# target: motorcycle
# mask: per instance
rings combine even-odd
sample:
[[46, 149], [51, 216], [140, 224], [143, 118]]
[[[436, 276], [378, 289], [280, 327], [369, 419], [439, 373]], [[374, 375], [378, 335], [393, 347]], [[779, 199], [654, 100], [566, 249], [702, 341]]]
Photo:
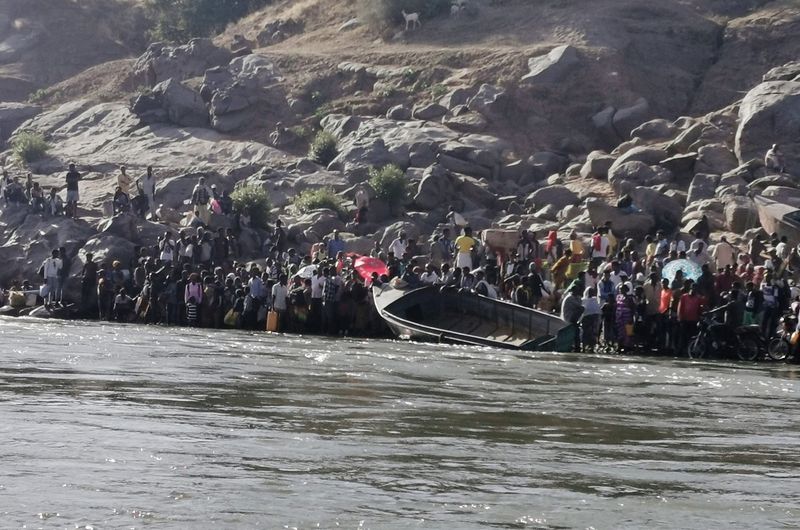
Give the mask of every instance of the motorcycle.
[[767, 354], [772, 360], [781, 361], [786, 360], [791, 354], [794, 349], [792, 338], [797, 329], [797, 315], [793, 312], [787, 312], [780, 318], [777, 333], [769, 342], [767, 349]]
[[715, 356], [735, 356], [744, 361], [756, 361], [766, 347], [758, 325], [739, 326], [731, 333], [729, 327], [707, 315], [702, 318], [698, 325], [698, 333], [689, 341], [688, 352], [690, 359], [700, 359]]

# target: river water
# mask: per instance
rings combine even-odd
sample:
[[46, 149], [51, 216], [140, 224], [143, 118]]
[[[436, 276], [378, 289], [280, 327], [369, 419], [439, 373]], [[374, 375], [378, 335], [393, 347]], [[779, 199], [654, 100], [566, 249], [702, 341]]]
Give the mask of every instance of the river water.
[[519, 355], [499, 350], [379, 341], [350, 341], [202, 330], [0, 319], [0, 528], [442, 528], [796, 528], [800, 526], [800, 370], [792, 366], [704, 363], [667, 359], [538, 354]]

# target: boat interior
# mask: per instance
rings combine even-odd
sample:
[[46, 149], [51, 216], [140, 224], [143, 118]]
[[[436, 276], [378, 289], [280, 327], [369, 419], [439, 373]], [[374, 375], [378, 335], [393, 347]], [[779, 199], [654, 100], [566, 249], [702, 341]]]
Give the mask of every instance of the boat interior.
[[460, 295], [454, 291], [441, 293], [437, 290], [424, 289], [400, 298], [385, 309], [399, 318], [430, 328], [434, 328], [449, 333], [483, 338], [488, 342], [501, 343], [505, 346], [520, 348], [543, 343], [552, 339], [564, 325], [560, 319], [554, 316], [506, 303], [498, 302], [482, 297]]

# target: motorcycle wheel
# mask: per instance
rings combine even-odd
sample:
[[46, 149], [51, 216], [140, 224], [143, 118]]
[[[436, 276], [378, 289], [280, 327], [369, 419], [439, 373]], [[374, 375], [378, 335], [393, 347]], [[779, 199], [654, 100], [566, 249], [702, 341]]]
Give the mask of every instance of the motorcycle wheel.
[[783, 361], [788, 357], [791, 349], [788, 341], [781, 337], [775, 337], [770, 342], [767, 349], [767, 355], [772, 359], [776, 361]]
[[689, 358], [694, 359], [701, 359], [706, 357], [708, 353], [708, 344], [703, 335], [697, 335], [690, 340], [688, 346], [688, 354]]
[[752, 337], [743, 337], [740, 341], [740, 346], [737, 350], [738, 357], [744, 361], [756, 361], [760, 354], [760, 346], [758, 341]]

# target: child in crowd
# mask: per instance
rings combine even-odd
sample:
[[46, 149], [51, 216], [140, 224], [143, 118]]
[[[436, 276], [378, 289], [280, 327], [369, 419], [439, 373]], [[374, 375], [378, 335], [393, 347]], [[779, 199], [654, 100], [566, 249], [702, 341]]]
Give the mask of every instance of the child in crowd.
[[198, 323], [198, 308], [196, 300], [193, 296], [188, 299], [186, 306], [186, 314], [187, 322], [188, 326], [193, 327], [197, 327]]

